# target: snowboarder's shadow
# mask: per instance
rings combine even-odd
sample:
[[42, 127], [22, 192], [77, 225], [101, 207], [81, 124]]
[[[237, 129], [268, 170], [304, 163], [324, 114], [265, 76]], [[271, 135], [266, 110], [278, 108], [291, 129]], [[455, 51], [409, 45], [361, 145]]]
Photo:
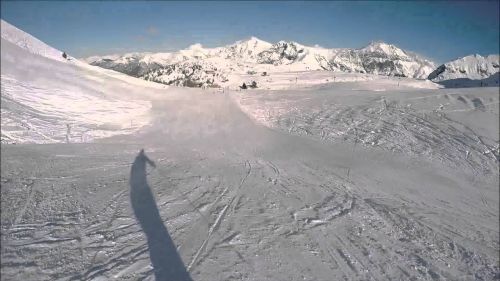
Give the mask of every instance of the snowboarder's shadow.
[[146, 173], [146, 162], [155, 168], [155, 164], [144, 153], [142, 149], [132, 165], [130, 177], [130, 195], [133, 211], [147, 238], [151, 262], [154, 268], [155, 277], [157, 281], [171, 280], [180, 281], [192, 281], [186, 269], [183, 262], [178, 253], [176, 247], [171, 238], [161, 218], [152, 192], [147, 182]]

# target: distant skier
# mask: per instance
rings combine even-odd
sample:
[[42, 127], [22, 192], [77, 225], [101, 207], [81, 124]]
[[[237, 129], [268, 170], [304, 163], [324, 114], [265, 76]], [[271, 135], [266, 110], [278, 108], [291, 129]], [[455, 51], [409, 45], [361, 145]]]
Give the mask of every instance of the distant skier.
[[67, 128], [66, 139], [66, 143], [69, 143], [70, 141], [69, 137], [70, 139], [71, 128], [70, 124], [66, 124]]
[[64, 52], [63, 51], [62, 56], [64, 59], [67, 59], [67, 54]]

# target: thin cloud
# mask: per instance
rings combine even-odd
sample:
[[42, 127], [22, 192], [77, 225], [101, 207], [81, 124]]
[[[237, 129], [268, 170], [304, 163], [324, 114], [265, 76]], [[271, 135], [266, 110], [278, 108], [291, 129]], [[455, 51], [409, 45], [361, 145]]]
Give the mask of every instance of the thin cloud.
[[158, 34], [159, 30], [157, 28], [153, 26], [149, 26], [146, 31], [146, 34], [152, 36], [154, 36]]
[[146, 41], [146, 37], [143, 35], [137, 35], [139, 36], [135, 36], [134, 39], [139, 42], [144, 42]]

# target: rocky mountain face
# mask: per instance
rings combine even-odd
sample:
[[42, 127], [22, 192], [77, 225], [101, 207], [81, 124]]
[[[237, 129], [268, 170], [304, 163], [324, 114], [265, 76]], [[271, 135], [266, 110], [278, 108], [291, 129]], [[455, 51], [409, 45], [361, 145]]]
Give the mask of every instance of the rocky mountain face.
[[108, 58], [103, 58], [90, 64], [99, 66], [107, 69], [111, 69], [131, 76], [138, 77], [142, 77], [150, 72], [160, 68], [164, 67], [164, 65], [160, 63], [156, 62], [147, 62], [143, 61], [140, 54], [134, 54], [129, 56], [123, 57], [119, 60], [116, 60]]
[[263, 64], [271, 64], [275, 65], [284, 64], [289, 64], [294, 62], [299, 61], [307, 55], [308, 51], [303, 47], [293, 42], [280, 41], [272, 46], [268, 49], [258, 54], [257, 62]]
[[398, 48], [396, 46], [380, 42], [375, 42], [362, 49], [346, 49], [338, 51], [331, 59], [326, 61], [326, 66], [322, 65], [324, 69], [348, 72], [355, 72], [394, 76], [406, 77], [423, 79], [429, 73], [433, 70], [435, 66], [433, 62], [422, 58], [416, 55]]
[[228, 80], [224, 74], [218, 71], [216, 67], [211, 64], [203, 64], [199, 62], [193, 62], [187, 61], [185, 62], [177, 63], [160, 67], [151, 70], [141, 77], [146, 80], [160, 83], [170, 85], [190, 87], [220, 87], [220, 82], [224, 82]]
[[253, 37], [224, 47], [214, 48], [204, 48], [198, 44], [194, 45], [187, 49], [174, 53], [138, 53], [116, 56], [93, 57], [86, 59], [88, 63], [121, 72], [148, 80], [168, 84], [200, 87], [221, 85], [230, 74], [254, 72], [266, 65], [274, 67], [276, 71], [285, 71], [280, 66], [287, 66], [286, 71], [323, 70], [365, 73], [425, 79], [435, 69], [435, 65], [430, 61], [392, 45], [381, 42], [375, 42], [362, 49], [330, 49], [304, 46], [295, 42], [278, 41], [275, 45]]
[[397, 76], [417, 78], [426, 78], [425, 76], [435, 68], [435, 63], [420, 57], [417, 55], [400, 49], [393, 45], [379, 42], [380, 43], [373, 43], [366, 47], [358, 51], [362, 64], [366, 72], [369, 73], [393, 76]]
[[491, 55], [484, 57], [476, 54], [468, 56], [440, 65], [436, 70], [429, 74], [428, 79], [438, 83], [460, 86], [465, 84], [482, 86], [487, 84], [489, 85], [494, 84], [498, 85], [499, 67], [499, 55]]

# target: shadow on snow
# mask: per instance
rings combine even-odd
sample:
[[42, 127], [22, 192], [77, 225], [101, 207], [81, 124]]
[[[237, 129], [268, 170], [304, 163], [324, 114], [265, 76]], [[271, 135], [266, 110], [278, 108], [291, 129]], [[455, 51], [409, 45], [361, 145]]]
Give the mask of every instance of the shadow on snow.
[[153, 195], [150, 187], [147, 182], [146, 173], [146, 162], [155, 168], [155, 164], [144, 153], [142, 149], [132, 165], [130, 177], [130, 195], [133, 211], [147, 238], [151, 262], [154, 268], [155, 277], [157, 281], [164, 281], [168, 280], [177, 281], [190, 281], [192, 280], [184, 265], [182, 260], [177, 251], [176, 247], [171, 238], [161, 218]]

